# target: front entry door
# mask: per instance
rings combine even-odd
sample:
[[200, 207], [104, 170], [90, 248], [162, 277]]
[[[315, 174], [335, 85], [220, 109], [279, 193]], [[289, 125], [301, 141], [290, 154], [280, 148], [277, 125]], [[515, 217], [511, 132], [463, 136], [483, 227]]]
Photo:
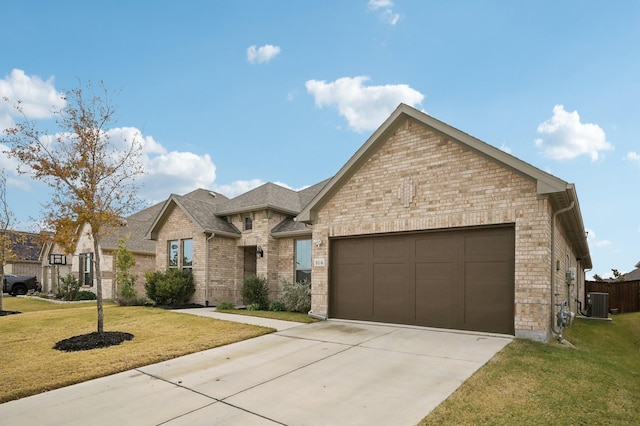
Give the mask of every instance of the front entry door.
[[243, 277], [245, 278], [251, 276], [256, 275], [257, 271], [257, 260], [256, 256], [257, 250], [256, 246], [251, 246], [247, 247], [244, 247], [244, 273]]

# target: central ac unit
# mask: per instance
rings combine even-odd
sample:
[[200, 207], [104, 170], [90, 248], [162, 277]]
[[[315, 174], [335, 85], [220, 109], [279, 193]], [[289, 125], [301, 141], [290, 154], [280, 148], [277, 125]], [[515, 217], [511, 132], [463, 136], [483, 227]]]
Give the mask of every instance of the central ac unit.
[[587, 312], [588, 316], [598, 318], [608, 318], [609, 304], [609, 293], [602, 293], [590, 292], [588, 295], [588, 310]]

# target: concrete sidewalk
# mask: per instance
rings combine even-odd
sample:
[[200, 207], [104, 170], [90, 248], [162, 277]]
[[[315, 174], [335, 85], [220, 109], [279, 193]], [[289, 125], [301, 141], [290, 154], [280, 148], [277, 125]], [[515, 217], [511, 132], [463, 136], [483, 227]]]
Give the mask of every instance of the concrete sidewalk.
[[[466, 379], [512, 340], [508, 337], [440, 331], [431, 329], [329, 320], [306, 325], [286, 324], [278, 332], [64, 388], [0, 405], [0, 424], [5, 425], [160, 425], [274, 425], [372, 425], [377, 424], [414, 425], [451, 394]], [[206, 316], [224, 315], [212, 312]]]

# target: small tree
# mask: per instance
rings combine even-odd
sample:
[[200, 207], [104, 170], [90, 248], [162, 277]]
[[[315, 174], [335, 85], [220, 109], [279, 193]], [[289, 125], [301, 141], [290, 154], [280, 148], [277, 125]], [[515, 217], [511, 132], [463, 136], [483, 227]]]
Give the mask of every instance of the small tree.
[[65, 276], [61, 277], [57, 285], [56, 294], [56, 298], [71, 301], [75, 300], [79, 290], [81, 286], [81, 284], [78, 280], [73, 274], [70, 273]]
[[130, 273], [130, 269], [135, 266], [136, 262], [134, 254], [126, 247], [124, 238], [119, 238], [118, 246], [114, 252], [114, 258], [116, 277], [115, 275], [116, 286], [121, 297], [129, 302], [137, 299], [137, 292], [135, 289], [136, 276]]
[[104, 333], [104, 319], [101, 265], [99, 246], [101, 237], [106, 230], [119, 224], [119, 220], [138, 208], [140, 203], [136, 196], [136, 177], [143, 173], [143, 165], [140, 159], [143, 143], [137, 136], [128, 141], [112, 141], [108, 127], [114, 122], [115, 109], [103, 84], [100, 83], [101, 95], [94, 95], [92, 85], [88, 84], [69, 91], [62, 96], [65, 106], [54, 108], [53, 113], [58, 131], [51, 136], [47, 130], [41, 130], [35, 121], [27, 117], [19, 99], [13, 106], [23, 121], [6, 130], [0, 141], [9, 146], [8, 156], [18, 159], [22, 165], [17, 171], [30, 174], [34, 179], [46, 182], [52, 189], [52, 199], [43, 205], [45, 224], [54, 231], [54, 241], [73, 254], [78, 230], [85, 224], [89, 225], [94, 248], [97, 304], [97, 333]]

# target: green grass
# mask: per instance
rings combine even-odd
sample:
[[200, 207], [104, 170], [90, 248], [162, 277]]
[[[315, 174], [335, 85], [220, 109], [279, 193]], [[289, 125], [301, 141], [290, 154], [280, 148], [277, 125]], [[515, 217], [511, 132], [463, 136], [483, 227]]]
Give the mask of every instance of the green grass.
[[134, 339], [113, 347], [77, 352], [61, 352], [52, 348], [56, 342], [71, 337], [96, 331], [97, 317], [95, 302], [83, 303], [59, 304], [33, 298], [16, 298], [6, 297], [3, 302], [3, 310], [23, 313], [0, 317], [0, 357], [2, 364], [0, 371], [0, 403], [119, 372], [262, 335], [275, 331], [274, 329], [173, 312], [157, 308], [143, 307], [123, 307], [105, 302], [105, 331], [119, 331], [133, 333]]
[[217, 312], [259, 317], [304, 323], [311, 323], [317, 321], [308, 315], [303, 313], [279, 311], [248, 310], [232, 309], [217, 309]]
[[613, 316], [613, 323], [595, 322], [578, 318], [564, 333], [564, 338], [573, 344], [573, 348], [555, 343], [546, 344], [517, 339], [499, 353], [420, 423], [420, 425], [475, 425], [480, 424], [503, 425], [582, 425], [605, 424], [635, 425], [640, 423], [640, 312]]

